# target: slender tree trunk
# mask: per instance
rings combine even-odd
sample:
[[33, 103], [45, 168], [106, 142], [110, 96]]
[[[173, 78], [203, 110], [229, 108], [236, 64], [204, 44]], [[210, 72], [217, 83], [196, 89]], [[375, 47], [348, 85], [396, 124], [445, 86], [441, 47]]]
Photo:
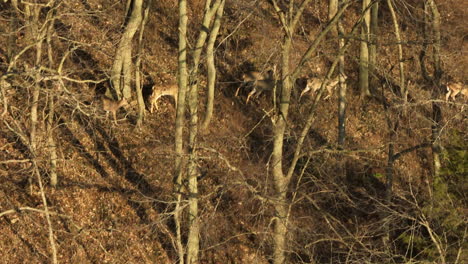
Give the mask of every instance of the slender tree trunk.
[[441, 36], [440, 27], [441, 21], [439, 12], [436, 4], [434, 0], [427, 0], [429, 8], [430, 8], [432, 17], [432, 29], [434, 41], [433, 48], [434, 71], [434, 78], [436, 85], [440, 86], [440, 81], [442, 77], [443, 72], [441, 66], [440, 56], [441, 42]]
[[[49, 151], [50, 161], [50, 173], [49, 171], [50, 178], [50, 182], [51, 186], [56, 187], [58, 183], [57, 172], [57, 153], [55, 140], [53, 131], [54, 129], [55, 102], [55, 94], [59, 90], [55, 88], [60, 84], [56, 83], [52, 85], [49, 91], [48, 105], [47, 130], [47, 139]], [[54, 68], [54, 62], [52, 42], [52, 36], [55, 31], [54, 27], [55, 13], [53, 8], [49, 13], [52, 18], [50, 20], [46, 38], [48, 59], [50, 69]]]
[[284, 136], [289, 108], [289, 103], [291, 87], [291, 83], [289, 69], [291, 39], [286, 33], [285, 35], [283, 43], [281, 69], [282, 87], [279, 105], [279, 111], [275, 118], [275, 122], [273, 125], [273, 132], [274, 136], [273, 140], [272, 163], [272, 169], [275, 191], [275, 200], [273, 204], [275, 209], [274, 242], [275, 244], [273, 256], [275, 264], [279, 264], [284, 263], [285, 259], [286, 239], [288, 220], [288, 206], [286, 198], [287, 189], [290, 182], [290, 178], [284, 175], [282, 162], [283, 156], [283, 148]]
[[[338, 0], [329, 0], [328, 13], [328, 20], [331, 21], [332, 19], [336, 14], [338, 10]], [[330, 30], [333, 37], [336, 38], [337, 38], [339, 33], [338, 30], [338, 26], [336, 25], [334, 25], [331, 30]]]
[[[346, 117], [346, 108], [347, 104], [346, 97], [346, 88], [347, 90], [345, 79], [346, 74], [345, 73], [344, 66], [345, 60], [344, 56], [339, 56], [339, 83], [338, 106], [338, 145], [343, 148], [344, 144], [346, 135], [345, 125]], [[343, 48], [344, 44], [344, 39], [339, 36], [344, 34], [340, 20], [331, 29], [333, 36], [337, 37], [338, 41], [338, 52]], [[339, 0], [330, 0], [329, 5], [329, 21], [331, 21], [338, 11]]]
[[31, 18], [30, 23], [29, 31], [31, 39], [33, 39], [36, 44], [36, 54], [35, 63], [36, 69], [34, 69], [35, 79], [35, 83], [33, 87], [32, 95], [31, 114], [30, 118], [31, 122], [30, 135], [30, 141], [31, 147], [35, 154], [37, 149], [37, 130], [38, 118], [37, 114], [38, 110], [38, 105], [40, 93], [40, 86], [39, 81], [41, 78], [40, 72], [37, 70], [40, 66], [42, 55], [42, 48], [43, 40], [39, 28], [39, 20], [40, 8], [37, 6], [31, 6], [33, 7], [26, 6], [26, 16]]
[[143, 38], [145, 26], [147, 22], [149, 14], [149, 10], [151, 5], [152, 0], [149, 0], [146, 7], [144, 12], [142, 22], [141, 20], [138, 42], [138, 52], [135, 64], [135, 88], [137, 97], [138, 107], [138, 117], [136, 123], [137, 127], [141, 127], [144, 118], [145, 112], [145, 105], [143, 96], [142, 92], [141, 69], [141, 58], [143, 51]]
[[58, 183], [57, 172], [56, 173], [57, 167], [57, 157], [56, 146], [53, 132], [54, 130], [54, 122], [55, 106], [55, 102], [54, 97], [55, 89], [51, 87], [51, 92], [49, 95], [49, 100], [48, 104], [49, 108], [48, 110], [47, 127], [47, 132], [48, 144], [50, 159], [50, 182], [51, 186], [56, 187]]
[[[337, 21], [349, 4], [345, 4], [325, 29], [321, 32], [310, 46], [298, 64], [294, 71], [290, 72], [290, 52], [292, 44], [292, 37], [296, 29], [297, 24], [305, 8], [310, 1], [306, 0], [301, 3], [295, 14], [293, 13], [294, 7], [294, 1], [290, 1], [289, 11], [285, 14], [279, 7], [276, 0], [272, 1], [284, 31], [283, 41], [281, 55], [281, 88], [279, 106], [275, 114], [272, 118], [273, 128], [273, 146], [271, 164], [273, 177], [274, 195], [275, 198], [273, 202], [274, 212], [274, 228], [273, 239], [274, 243], [273, 258], [273, 264], [283, 264], [286, 258], [285, 253], [287, 246], [287, 236], [289, 216], [288, 209], [289, 208], [287, 194], [288, 190], [294, 170], [302, 145], [298, 143], [294, 156], [294, 159], [286, 174], [283, 171], [283, 163], [282, 165], [284, 136], [288, 119], [289, 110], [292, 86], [298, 73], [315, 50], [320, 42]], [[271, 96], [276, 96], [276, 93]]]
[[437, 179], [440, 177], [441, 165], [441, 160], [440, 156], [442, 151], [442, 147], [440, 141], [441, 123], [442, 119], [442, 115], [440, 106], [436, 102], [432, 102], [432, 123], [433, 121], [432, 130], [432, 143], [433, 165], [433, 180]]
[[204, 119], [202, 123], [202, 130], [208, 129], [209, 124], [211, 120], [213, 114], [214, 98], [215, 91], [216, 71], [214, 56], [214, 46], [216, 38], [218, 34], [221, 23], [224, 8], [225, 0], [222, 0], [220, 5], [217, 10], [215, 19], [212, 27], [207, 45], [207, 63], [208, 75], [207, 104], [206, 111]]
[[178, 53], [178, 99], [176, 113], [175, 136], [175, 153], [176, 151], [174, 178], [175, 187], [174, 190], [176, 203], [174, 211], [174, 220], [176, 227], [176, 242], [179, 260], [180, 264], [184, 264], [184, 248], [182, 242], [181, 229], [182, 191], [183, 173], [182, 166], [184, 157], [183, 142], [183, 131], [185, 120], [186, 97], [188, 80], [187, 65], [187, 19], [188, 21], [187, 12], [187, 5], [186, 0], [179, 0], [179, 23], [178, 30], [179, 34]]
[[427, 70], [426, 63], [426, 55], [428, 47], [428, 43], [430, 40], [430, 32], [431, 32], [429, 12], [429, 5], [427, 1], [424, 1], [424, 23], [423, 28], [424, 38], [421, 51], [419, 57], [419, 58], [422, 74], [425, 80], [429, 82], [431, 79]]
[[377, 1], [372, 5], [371, 9], [370, 32], [370, 36], [369, 41], [370, 39], [369, 48], [369, 72], [370, 76], [369, 81], [372, 87], [373, 87], [378, 84], [377, 83], [376, 72], [375, 73], [376, 65], [377, 53], [378, 29], [378, 18], [379, 2]]
[[[436, 4], [434, 0], [427, 0], [425, 7], [426, 12], [430, 12], [431, 16], [430, 29], [431, 27], [432, 36], [426, 35], [426, 42], [433, 38], [433, 49], [434, 71], [433, 78], [434, 84], [434, 90], [432, 91], [433, 99], [437, 99], [439, 97], [441, 89], [441, 82], [442, 71], [440, 63], [440, 45], [441, 41], [440, 28], [440, 15]], [[437, 102], [432, 102], [432, 118], [433, 118], [432, 135], [433, 168], [433, 180], [440, 178], [441, 163], [441, 159], [440, 157], [442, 149], [440, 138], [442, 117], [441, 108]]]
[[364, 20], [361, 26], [361, 36], [360, 47], [359, 70], [359, 85], [362, 97], [366, 97], [371, 95], [369, 88], [369, 52], [368, 47], [369, 39], [370, 31], [369, 33], [370, 27], [370, 13], [369, 8], [370, 0], [362, 0], [362, 11], [364, 14]]
[[6, 93], [6, 89], [10, 86], [11, 86], [4, 78], [0, 78], [0, 95], [2, 96], [3, 110], [2, 114], [0, 116], [4, 116], [7, 114], [8, 110], [8, 99]]
[[387, 0], [387, 4], [391, 13], [394, 26], [395, 35], [397, 43], [398, 49], [399, 68], [400, 72], [400, 84], [399, 82], [401, 96], [403, 97], [405, 102], [407, 102], [407, 91], [406, 86], [404, 69], [403, 54], [403, 49], [401, 41], [400, 31], [397, 17], [392, 2], [392, 0]]
[[[45, 215], [48, 225], [49, 243], [50, 241], [52, 263], [57, 264], [57, 250], [55, 245], [55, 241], [52, 224], [44, 191], [40, 174], [36, 160], [37, 158], [38, 138], [37, 134], [38, 112], [40, 92], [41, 86], [40, 87], [41, 74], [38, 69], [41, 65], [42, 61], [42, 46], [48, 27], [47, 23], [50, 23], [52, 11], [49, 11], [46, 18], [43, 26], [39, 25], [39, 21], [42, 7], [38, 5], [33, 4], [25, 6], [25, 16], [27, 17], [29, 24], [29, 33], [31, 38], [35, 44], [36, 51], [34, 75], [35, 82], [32, 94], [33, 101], [31, 105], [31, 113], [30, 144], [30, 150], [33, 162], [34, 170], [38, 181], [45, 210]], [[50, 1], [49, 4], [54, 5], [54, 1]], [[30, 180], [31, 192], [32, 190], [32, 184]]]
[[16, 39], [17, 41], [17, 35], [16, 35], [19, 22], [19, 15], [20, 15], [16, 8], [15, 7], [15, 11], [11, 11], [11, 19], [9, 25], [9, 29], [10, 31], [8, 35], [7, 46], [7, 55], [9, 63], [12, 60], [17, 48]]
[[133, 0], [133, 6], [130, 18], [125, 30], [122, 36], [118, 47], [116, 53], [111, 71], [111, 78], [112, 90], [106, 91], [106, 95], [114, 97], [114, 99], [120, 99], [122, 96], [128, 99], [131, 95], [131, 73], [132, 63], [131, 59], [132, 41], [134, 35], [140, 25], [142, 17], [142, 4], [143, 0]]
[[[395, 152], [395, 148], [396, 134], [398, 127], [398, 121], [399, 123], [398, 117], [394, 124], [390, 115], [389, 111], [390, 111], [388, 106], [384, 105], [384, 109], [386, 112], [387, 125], [389, 137], [388, 149], [387, 160], [387, 165], [385, 169], [386, 179], [385, 202], [386, 206], [390, 207], [393, 195], [393, 178], [394, 170]], [[389, 221], [384, 221], [384, 232], [383, 241], [386, 247], [388, 247], [390, 242], [391, 234], [391, 230]], [[384, 219], [390, 215], [384, 211], [383, 216]]]
[[190, 113], [189, 146], [189, 162], [187, 167], [188, 183], [188, 189], [189, 197], [188, 201], [189, 211], [188, 217], [189, 231], [187, 241], [187, 249], [186, 262], [187, 264], [198, 263], [199, 245], [199, 225], [200, 225], [198, 217], [198, 185], [197, 178], [198, 174], [197, 161], [197, 152], [198, 118], [198, 76], [201, 54], [208, 34], [206, 29], [210, 28], [210, 24], [215, 13], [218, 9], [222, 0], [216, 0], [211, 7], [211, 0], [206, 0], [204, 14], [202, 25], [202, 29], [200, 30], [193, 55], [193, 65], [190, 71], [189, 109]]

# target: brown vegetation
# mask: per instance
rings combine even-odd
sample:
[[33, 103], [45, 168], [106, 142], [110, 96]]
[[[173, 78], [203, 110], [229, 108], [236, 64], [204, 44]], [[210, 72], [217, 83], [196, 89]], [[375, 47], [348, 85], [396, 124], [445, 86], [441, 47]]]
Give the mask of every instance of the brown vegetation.
[[[34, 42], [28, 35], [26, 24], [8, 2], [0, 2], [0, 43], [14, 43], [0, 46], [0, 78], [5, 81], [0, 96], [0, 138], [0, 258], [2, 263], [51, 263], [48, 225], [44, 211], [50, 211], [59, 263], [176, 263], [177, 257], [172, 218], [175, 114], [169, 100], [158, 101], [159, 110], [152, 114], [147, 113], [141, 129], [135, 130], [137, 114], [134, 108], [121, 109], [122, 103], [113, 102], [103, 109], [114, 114], [125, 111], [126, 119], [113, 126], [104, 119], [99, 99], [108, 85], [108, 74], [124, 23], [125, 1], [62, 1], [57, 8], [52, 39], [54, 66], [33, 67], [36, 54], [29, 49], [13, 63], [14, 56]], [[348, 98], [345, 148], [337, 148], [338, 130], [337, 95], [333, 91], [328, 101], [320, 101], [288, 191], [289, 225], [287, 252], [287, 263], [440, 263], [442, 253], [447, 263], [468, 261], [466, 229], [467, 113], [467, 97], [453, 95], [452, 101], [445, 102], [445, 86], [424, 79], [418, 57], [423, 45], [422, 4], [418, 0], [395, 1], [401, 24], [407, 78], [410, 82], [407, 103], [398, 95], [398, 54], [389, 10], [382, 7], [376, 75], [380, 81], [370, 88], [373, 98], [360, 98], [358, 64], [359, 42], [353, 42], [346, 54]], [[279, 64], [282, 32], [274, 10], [268, 1], [239, 1], [227, 1], [216, 50], [217, 82], [213, 118], [208, 128], [197, 138], [199, 178], [200, 263], [270, 263], [272, 258], [273, 186], [270, 161], [273, 144], [270, 113], [272, 106], [271, 95], [264, 94], [245, 103], [248, 92], [235, 97], [244, 72], [265, 70]], [[174, 83], [177, 75], [177, 2], [170, 0], [153, 1], [144, 39], [144, 51], [142, 55], [143, 96], [151, 99], [152, 88]], [[462, 0], [437, 1], [442, 18], [442, 47], [443, 83], [467, 81], [466, 7]], [[305, 10], [293, 46], [291, 61], [296, 64], [320, 30], [327, 24], [327, 1], [313, 1]], [[293, 89], [284, 145], [284, 163], [289, 164], [314, 98], [299, 99], [304, 85], [299, 81]], [[324, 76], [336, 57], [336, 39], [329, 37], [320, 46], [301, 74], [304, 78]], [[433, 103], [440, 104], [442, 129], [437, 137], [444, 149], [442, 178], [433, 178], [432, 146]], [[189, 43], [194, 43], [199, 29], [204, 1], [189, 1]], [[49, 186], [48, 137], [49, 131], [55, 137], [58, 155], [57, 166], [58, 184], [56, 188]], [[37, 145], [34, 153], [29, 146], [30, 110], [33, 103], [38, 104]], [[344, 15], [342, 24], [347, 33], [359, 17], [360, 3], [355, 3]], [[56, 98], [53, 130], [45, 129], [49, 111], [49, 96]], [[48, 208], [44, 206], [38, 181], [34, 175], [35, 161], [44, 182]], [[388, 188], [386, 179], [391, 166], [393, 198], [386, 204]], [[32, 95], [35, 83], [41, 86], [39, 101], [35, 103]], [[204, 76], [199, 82], [201, 99], [206, 93]], [[426, 55], [428, 72], [432, 70], [430, 49]], [[391, 229], [387, 240], [385, 227]], [[202, 99], [199, 109], [204, 109]]]

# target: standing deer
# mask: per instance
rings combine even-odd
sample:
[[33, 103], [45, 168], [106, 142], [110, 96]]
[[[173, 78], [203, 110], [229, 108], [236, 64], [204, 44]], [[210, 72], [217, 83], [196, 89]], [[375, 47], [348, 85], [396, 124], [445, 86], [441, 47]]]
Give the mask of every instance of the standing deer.
[[446, 102], [447, 101], [448, 101], [450, 97], [454, 102], [456, 96], [460, 93], [467, 98], [468, 98], [468, 88], [464, 86], [461, 82], [456, 82], [458, 83], [451, 83], [447, 84]]
[[[321, 78], [315, 77], [313, 78], [309, 78], [307, 81], [307, 85], [300, 95], [300, 99], [304, 95], [308, 93], [311, 95], [315, 94], [320, 88], [323, 82]], [[328, 94], [324, 99], [325, 100], [331, 96], [332, 94], [333, 89], [339, 84], [339, 77], [337, 76], [329, 81], [326, 87]], [[347, 78], [345, 75], [344, 79], [346, 80]]]
[[242, 86], [248, 87], [252, 87], [252, 89], [247, 96], [246, 103], [248, 103], [251, 97], [256, 94], [259, 95], [264, 91], [272, 90], [275, 84], [274, 75], [274, 70], [268, 70], [265, 74], [257, 71], [251, 71], [247, 72], [242, 75], [242, 83], [237, 90], [235, 96], [237, 96]]
[[106, 118], [108, 118], [109, 111], [110, 112], [113, 114], [114, 122], [117, 126], [116, 113], [120, 108], [128, 105], [127, 99], [123, 98], [119, 101], [115, 101], [111, 99], [104, 96], [101, 97], [101, 99], [104, 112], [105, 110], [106, 112]]
[[148, 99], [150, 106], [149, 111], [150, 109], [150, 113], [153, 113], [154, 109], [158, 110], [157, 100], [161, 97], [164, 96], [171, 96], [174, 98], [175, 104], [175, 108], [177, 108], [178, 91], [178, 87], [176, 83], [171, 85], [157, 86], [153, 86], [152, 91], [153, 89], [152, 93]]

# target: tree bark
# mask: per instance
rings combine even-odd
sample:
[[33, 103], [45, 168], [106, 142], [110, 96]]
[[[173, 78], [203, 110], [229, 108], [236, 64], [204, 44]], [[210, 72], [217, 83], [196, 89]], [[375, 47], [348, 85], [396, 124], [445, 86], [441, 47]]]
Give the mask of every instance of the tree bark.
[[404, 100], [404, 102], [407, 102], [407, 92], [405, 78], [404, 70], [403, 53], [403, 49], [401, 41], [400, 31], [397, 17], [392, 2], [392, 0], [387, 0], [387, 4], [391, 13], [394, 26], [395, 35], [397, 43], [398, 49], [399, 71], [400, 69], [400, 84], [399, 82], [400, 89], [400, 93]]
[[376, 65], [377, 53], [378, 29], [378, 18], [379, 2], [377, 1], [375, 2], [374, 2], [371, 8], [370, 32], [369, 55], [369, 73], [370, 75], [369, 82], [373, 88], [377, 84], [376, 71], [375, 73]]
[[369, 33], [370, 25], [370, 14], [369, 10], [370, 0], [362, 0], [362, 11], [364, 14], [364, 20], [361, 26], [361, 36], [360, 47], [359, 70], [359, 85], [361, 93], [361, 97], [366, 97], [371, 95], [369, 88], [369, 52], [368, 47], [369, 39], [370, 31]]
[[[338, 137], [337, 141], [339, 146], [343, 148], [344, 144], [346, 135], [346, 128], [345, 124], [346, 120], [346, 108], [347, 104], [346, 95], [347, 89], [345, 77], [346, 76], [344, 68], [345, 59], [343, 54], [339, 58], [339, 83], [338, 106]], [[344, 39], [339, 36], [344, 34], [343, 31], [342, 26], [339, 20], [336, 25], [333, 26], [331, 30], [333, 35], [338, 39], [338, 52], [343, 48], [344, 44]], [[329, 21], [331, 21], [338, 11], [339, 0], [330, 0], [329, 5]]]
[[216, 70], [214, 56], [214, 46], [219, 30], [223, 13], [225, 2], [225, 0], [222, 0], [220, 5], [217, 10], [215, 19], [212, 27], [207, 45], [207, 61], [208, 77], [207, 100], [206, 112], [202, 124], [202, 130], [208, 129], [209, 124], [211, 120], [213, 114], [214, 100], [215, 88], [216, 74]]
[[186, 0], [179, 0], [179, 23], [178, 30], [179, 34], [178, 49], [178, 91], [175, 130], [175, 150], [176, 154], [175, 161], [174, 181], [175, 185], [174, 190], [176, 202], [174, 212], [174, 219], [176, 230], [176, 243], [178, 256], [180, 264], [184, 264], [184, 248], [182, 242], [181, 230], [182, 190], [183, 173], [182, 166], [184, 157], [183, 142], [183, 131], [185, 120], [185, 116], [187, 85], [188, 81], [187, 64], [187, 5]]
[[287, 193], [302, 145], [298, 142], [294, 155], [294, 159], [288, 169], [286, 175], [283, 171], [283, 145], [287, 122], [292, 88], [295, 80], [305, 64], [318, 46], [320, 42], [338, 21], [341, 16], [350, 3], [346, 2], [329, 23], [325, 29], [320, 33], [309, 47], [294, 70], [290, 72], [290, 52], [292, 44], [292, 37], [296, 29], [297, 24], [303, 12], [305, 7], [309, 4], [309, 0], [303, 1], [294, 14], [293, 1], [290, 1], [289, 11], [285, 14], [279, 7], [276, 0], [272, 2], [281, 23], [284, 32], [281, 56], [281, 88], [279, 106], [275, 114], [272, 118], [273, 146], [271, 162], [273, 178], [274, 194], [273, 206], [275, 211], [273, 240], [274, 242], [273, 263], [278, 264], [284, 263], [286, 258], [285, 254], [287, 242], [287, 237], [289, 214]]
[[434, 41], [433, 48], [434, 71], [434, 78], [436, 85], [440, 86], [440, 82], [442, 77], [443, 72], [441, 66], [440, 56], [441, 42], [441, 36], [440, 27], [441, 21], [439, 12], [436, 4], [434, 0], [427, 0], [429, 8], [430, 8], [432, 17], [432, 23], [431, 23]]
[[107, 90], [105, 95], [111, 96], [115, 99], [120, 99], [122, 96], [128, 99], [131, 95], [131, 73], [132, 63], [131, 59], [132, 49], [132, 39], [138, 28], [142, 19], [142, 6], [143, 0], [133, 0], [133, 6], [130, 18], [125, 30], [122, 36], [118, 47], [116, 53], [111, 71], [111, 79], [112, 90]]
[[190, 70], [190, 80], [189, 103], [190, 116], [189, 141], [189, 162], [187, 167], [188, 183], [188, 191], [189, 195], [188, 202], [189, 212], [188, 217], [189, 231], [187, 241], [187, 251], [186, 262], [187, 264], [198, 263], [199, 245], [199, 230], [198, 207], [198, 184], [197, 179], [198, 175], [197, 160], [197, 150], [196, 150], [198, 130], [198, 76], [201, 54], [208, 35], [208, 30], [213, 17], [220, 5], [222, 0], [216, 0], [211, 7], [211, 0], [206, 0], [204, 14], [202, 25], [195, 47], [193, 54], [193, 64]]
[[[58, 183], [57, 170], [57, 150], [54, 135], [54, 126], [55, 104], [55, 95], [58, 90], [57, 88], [58, 83], [54, 83], [49, 91], [48, 105], [47, 130], [47, 138], [49, 153], [50, 173], [49, 171], [50, 179], [50, 183], [52, 187], [56, 187]], [[55, 31], [54, 27], [55, 13], [52, 8], [49, 12], [51, 17], [47, 31], [46, 41], [47, 45], [47, 50], [49, 66], [51, 69], [54, 68], [54, 62], [52, 41], [52, 37]]]
[[[32, 94], [31, 115], [30, 122], [31, 120], [30, 137], [30, 148], [34, 169], [40, 188], [42, 198], [46, 213], [45, 215], [48, 225], [49, 243], [50, 241], [52, 263], [57, 263], [57, 250], [55, 244], [55, 239], [53, 233], [52, 223], [50, 217], [40, 174], [36, 160], [37, 156], [38, 140], [37, 134], [38, 114], [39, 100], [41, 87], [40, 83], [41, 79], [41, 74], [39, 70], [40, 65], [42, 62], [42, 47], [45, 35], [48, 28], [47, 23], [50, 23], [52, 12], [50, 9], [43, 26], [38, 24], [41, 12], [41, 5], [25, 5], [25, 16], [29, 21], [28, 29], [31, 40], [34, 40], [36, 51], [34, 64], [35, 68], [33, 73], [34, 77], [34, 84]], [[54, 5], [54, 1], [50, 1], [49, 4]], [[30, 179], [30, 185], [32, 189], [32, 183]]]
[[144, 11], [143, 18], [141, 22], [140, 27], [138, 42], [138, 52], [135, 64], [135, 88], [137, 97], [138, 107], [138, 116], [136, 124], [137, 127], [141, 127], [144, 118], [145, 112], [145, 104], [142, 91], [141, 70], [141, 58], [143, 51], [143, 38], [145, 26], [147, 22], [149, 14], [149, 10], [151, 5], [152, 0], [149, 0], [146, 7]]

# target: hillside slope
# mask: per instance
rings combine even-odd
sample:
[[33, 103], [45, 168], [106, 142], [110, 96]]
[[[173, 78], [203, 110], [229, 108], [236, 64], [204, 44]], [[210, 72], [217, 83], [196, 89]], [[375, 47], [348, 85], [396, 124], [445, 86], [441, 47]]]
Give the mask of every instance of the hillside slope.
[[[305, 146], [290, 191], [289, 263], [390, 263], [437, 261], [436, 246], [431, 242], [430, 229], [418, 224], [418, 212], [427, 215], [435, 234], [456, 251], [467, 246], [459, 236], [466, 223], [466, 179], [467, 99], [460, 96], [454, 102], [444, 103], [443, 91], [434, 96], [435, 87], [423, 79], [417, 57], [422, 46], [421, 7], [417, 0], [397, 4], [405, 41], [405, 55], [411, 100], [405, 104], [388, 87], [398, 78], [397, 55], [390, 15], [385, 7], [381, 8], [379, 75], [387, 77], [374, 87], [377, 96], [369, 99], [360, 98], [357, 86], [359, 43], [354, 42], [346, 56], [348, 81], [347, 138], [344, 150], [337, 148], [337, 91], [317, 106], [314, 124], [305, 141]], [[125, 5], [122, 1], [102, 0], [64, 1], [57, 9], [52, 40], [55, 68], [63, 57], [63, 75], [69, 78], [62, 89], [54, 90], [52, 81], [40, 80], [36, 159], [44, 188], [56, 243], [59, 263], [175, 263], [177, 259], [172, 218], [173, 202], [174, 134], [175, 107], [171, 98], [159, 100], [159, 110], [152, 114], [147, 112], [142, 128], [135, 128], [137, 113], [135, 105], [117, 112], [118, 126], [106, 117], [98, 98], [108, 86], [107, 80], [124, 22]], [[272, 145], [271, 119], [267, 113], [273, 108], [267, 92], [246, 105], [246, 90], [236, 97], [242, 73], [251, 70], [267, 70], [280, 63], [282, 30], [269, 1], [227, 1], [216, 57], [218, 71], [214, 117], [209, 129], [199, 136], [199, 188], [201, 232], [201, 263], [270, 263], [272, 256], [272, 221], [275, 213], [269, 200], [273, 192], [270, 164]], [[0, 72], [12, 86], [5, 89], [9, 107], [0, 124], [0, 255], [3, 263], [50, 263], [49, 232], [42, 195], [29, 146], [31, 107], [33, 103], [35, 53], [32, 48], [18, 56], [15, 65], [7, 72], [13, 57], [31, 44], [25, 18], [15, 12], [10, 3], [2, 2], [0, 6], [0, 43], [13, 43], [13, 50], [0, 45]], [[145, 34], [142, 73], [144, 77], [144, 96], [148, 96], [153, 85], [177, 82], [177, 0], [152, 1], [151, 13]], [[444, 81], [467, 82], [466, 29], [458, 21], [466, 21], [466, 9], [462, 3], [452, 0], [438, 2], [442, 18]], [[327, 23], [327, 1], [313, 1], [306, 9], [291, 57], [292, 64], [296, 64], [316, 35]], [[289, 164], [313, 99], [298, 97], [305, 83], [299, 81], [295, 88], [285, 144], [284, 163]], [[439, 103], [442, 115], [442, 131], [438, 137], [448, 154], [442, 160], [446, 173], [443, 183], [433, 178], [432, 149], [433, 102]], [[330, 36], [322, 44], [302, 74], [303, 78], [325, 74], [336, 55], [336, 39]], [[53, 134], [58, 150], [58, 187], [48, 185], [50, 168], [47, 136], [48, 100], [52, 94], [56, 99]], [[203, 8], [204, 1], [189, 1], [189, 43], [195, 44]], [[384, 205], [390, 144], [397, 155], [393, 165], [393, 200], [389, 206]], [[343, 26], [347, 31], [358, 18], [360, 4], [355, 4], [344, 15]], [[393, 223], [391, 245], [385, 244], [383, 225]], [[201, 84], [199, 110], [204, 115], [206, 90]], [[448, 197], [443, 204], [427, 202], [439, 197]], [[468, 259], [467, 253], [460, 250], [459, 264]], [[446, 248], [447, 259], [455, 258], [457, 253]], [[44, 43], [43, 62], [48, 57]], [[449, 153], [461, 153], [458, 160]], [[6, 105], [0, 103], [0, 114]], [[51, 77], [44, 70], [43, 77]]]

